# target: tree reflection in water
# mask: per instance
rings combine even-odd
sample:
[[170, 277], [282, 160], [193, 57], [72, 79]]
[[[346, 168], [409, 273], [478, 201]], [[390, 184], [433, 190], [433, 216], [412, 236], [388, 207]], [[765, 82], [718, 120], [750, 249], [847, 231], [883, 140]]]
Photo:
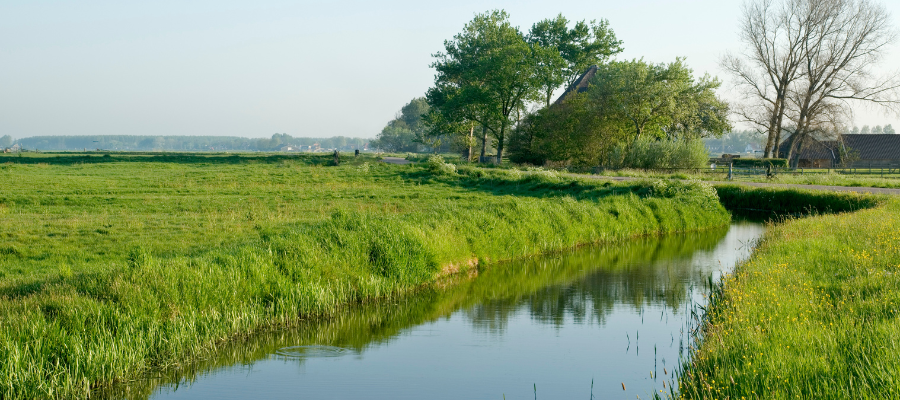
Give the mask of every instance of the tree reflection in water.
[[[415, 294], [392, 300], [355, 306], [329, 319], [303, 321], [294, 327], [264, 332], [230, 343], [219, 351], [184, 367], [161, 371], [146, 379], [121, 384], [96, 392], [100, 398], [148, 398], [162, 385], [173, 387], [191, 383], [206, 373], [226, 366], [243, 365], [251, 369], [254, 362], [279, 357], [296, 364], [306, 362], [302, 350], [289, 358], [276, 353], [286, 347], [319, 345], [339, 348], [351, 357], [363, 353], [366, 349], [384, 345], [403, 336], [405, 330], [460, 313], [474, 329], [492, 335], [503, 335], [513, 317], [525, 313], [538, 323], [560, 328], [568, 323], [604, 325], [615, 308], [628, 307], [637, 312], [651, 307], [658, 312], [661, 308], [673, 314], [684, 310], [709, 277], [718, 267], [710, 253], [725, 238], [728, 228], [718, 230], [669, 236], [663, 238], [647, 237], [613, 245], [589, 246], [568, 252], [493, 265], [473, 274], [447, 278]], [[741, 229], [738, 223], [730, 229]]]

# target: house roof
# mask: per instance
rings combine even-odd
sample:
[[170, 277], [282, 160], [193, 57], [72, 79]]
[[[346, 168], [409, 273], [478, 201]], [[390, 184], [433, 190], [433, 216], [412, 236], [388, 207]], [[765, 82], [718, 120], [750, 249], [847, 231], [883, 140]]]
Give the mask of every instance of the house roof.
[[[811, 138], [807, 138], [799, 155], [799, 159], [835, 159], [839, 157], [839, 150], [842, 146], [848, 150], [858, 152], [859, 160], [900, 160], [900, 134], [843, 134], [839, 140], [825, 141], [819, 141]], [[790, 140], [785, 140], [779, 147], [779, 151], [784, 157], [789, 150]]]
[[[814, 160], [829, 159], [834, 160], [838, 158], [840, 152], [835, 150], [837, 147], [835, 141], [821, 141], [808, 137], [804, 139], [798, 155], [798, 159]], [[779, 145], [778, 150], [781, 157], [786, 157], [790, 149], [791, 144], [790, 140], [785, 140]]]
[[591, 80], [593, 79], [598, 69], [597, 65], [592, 65], [571, 84], [566, 90], [553, 104], [558, 104], [560, 103], [573, 92], [581, 93], [587, 90]]
[[858, 152], [860, 160], [900, 160], [900, 135], [896, 134], [846, 134], [842, 136], [844, 144], [847, 148]]

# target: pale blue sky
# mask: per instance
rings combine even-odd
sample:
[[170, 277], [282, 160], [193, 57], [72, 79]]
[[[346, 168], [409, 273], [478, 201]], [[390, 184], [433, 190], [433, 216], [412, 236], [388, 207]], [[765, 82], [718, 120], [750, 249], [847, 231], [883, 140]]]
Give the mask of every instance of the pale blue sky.
[[[433, 82], [432, 55], [476, 13], [497, 8], [506, 9], [523, 31], [536, 21], [561, 13], [571, 20], [607, 18], [627, 50], [619, 58], [642, 58], [661, 63], [682, 55], [696, 72], [723, 76], [717, 61], [726, 50], [738, 50], [735, 25], [741, 8], [739, 0], [533, 1], [458, 1], [437, 3], [401, 0], [376, 2], [274, 1], [30, 1], [0, 0], [0, 135], [26, 136], [103, 134], [268, 136], [277, 132], [300, 136], [343, 136], [374, 137], [407, 100], [422, 95]], [[859, 109], [857, 124], [886, 124], [900, 120]], [[886, 3], [897, 20], [900, 0], [890, 0]], [[900, 66], [900, 57], [895, 50], [889, 59], [892, 66]]]

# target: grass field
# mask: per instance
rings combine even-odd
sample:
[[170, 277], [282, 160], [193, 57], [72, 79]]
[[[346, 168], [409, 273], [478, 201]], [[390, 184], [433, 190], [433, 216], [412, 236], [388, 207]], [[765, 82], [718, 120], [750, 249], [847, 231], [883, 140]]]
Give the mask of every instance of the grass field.
[[96, 388], [208, 354], [228, 341], [271, 326], [296, 323], [300, 317], [330, 314], [348, 304], [395, 296], [431, 284], [439, 276], [490, 263], [591, 243], [726, 225], [730, 218], [711, 187], [695, 182], [657, 182], [618, 184], [562, 178], [551, 172], [532, 173], [455, 167], [439, 163], [405, 166], [384, 165], [371, 158], [344, 157], [340, 166], [330, 166], [331, 156], [151, 154], [31, 154], [0, 159], [0, 385], [0, 398], [82, 398]]
[[721, 399], [761, 398], [778, 399], [883, 399], [900, 397], [900, 230], [900, 200], [892, 199], [882, 206], [857, 212], [790, 220], [771, 226], [766, 238], [749, 261], [738, 268], [737, 273], [728, 279], [712, 299], [712, 306], [706, 314], [698, 349], [681, 375], [680, 394], [684, 398]]

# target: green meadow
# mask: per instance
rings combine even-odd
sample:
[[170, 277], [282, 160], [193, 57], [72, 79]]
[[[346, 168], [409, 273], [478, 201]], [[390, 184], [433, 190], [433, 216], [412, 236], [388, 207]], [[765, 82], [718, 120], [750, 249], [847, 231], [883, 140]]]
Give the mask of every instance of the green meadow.
[[595, 243], [724, 226], [731, 220], [713, 188], [698, 182], [659, 181], [618, 184], [565, 178], [547, 170], [530, 173], [453, 166], [434, 159], [415, 165], [386, 165], [371, 157], [345, 157], [334, 167], [331, 156], [282, 156], [251, 154], [112, 154], [106, 155], [76, 154], [30, 154], [0, 159], [0, 398], [83, 398], [98, 389], [160, 369], [180, 366], [209, 355], [235, 340], [274, 327], [296, 324], [302, 318], [327, 317], [349, 305], [376, 301], [435, 286], [445, 276], [477, 268], [503, 268], [498, 262]]

